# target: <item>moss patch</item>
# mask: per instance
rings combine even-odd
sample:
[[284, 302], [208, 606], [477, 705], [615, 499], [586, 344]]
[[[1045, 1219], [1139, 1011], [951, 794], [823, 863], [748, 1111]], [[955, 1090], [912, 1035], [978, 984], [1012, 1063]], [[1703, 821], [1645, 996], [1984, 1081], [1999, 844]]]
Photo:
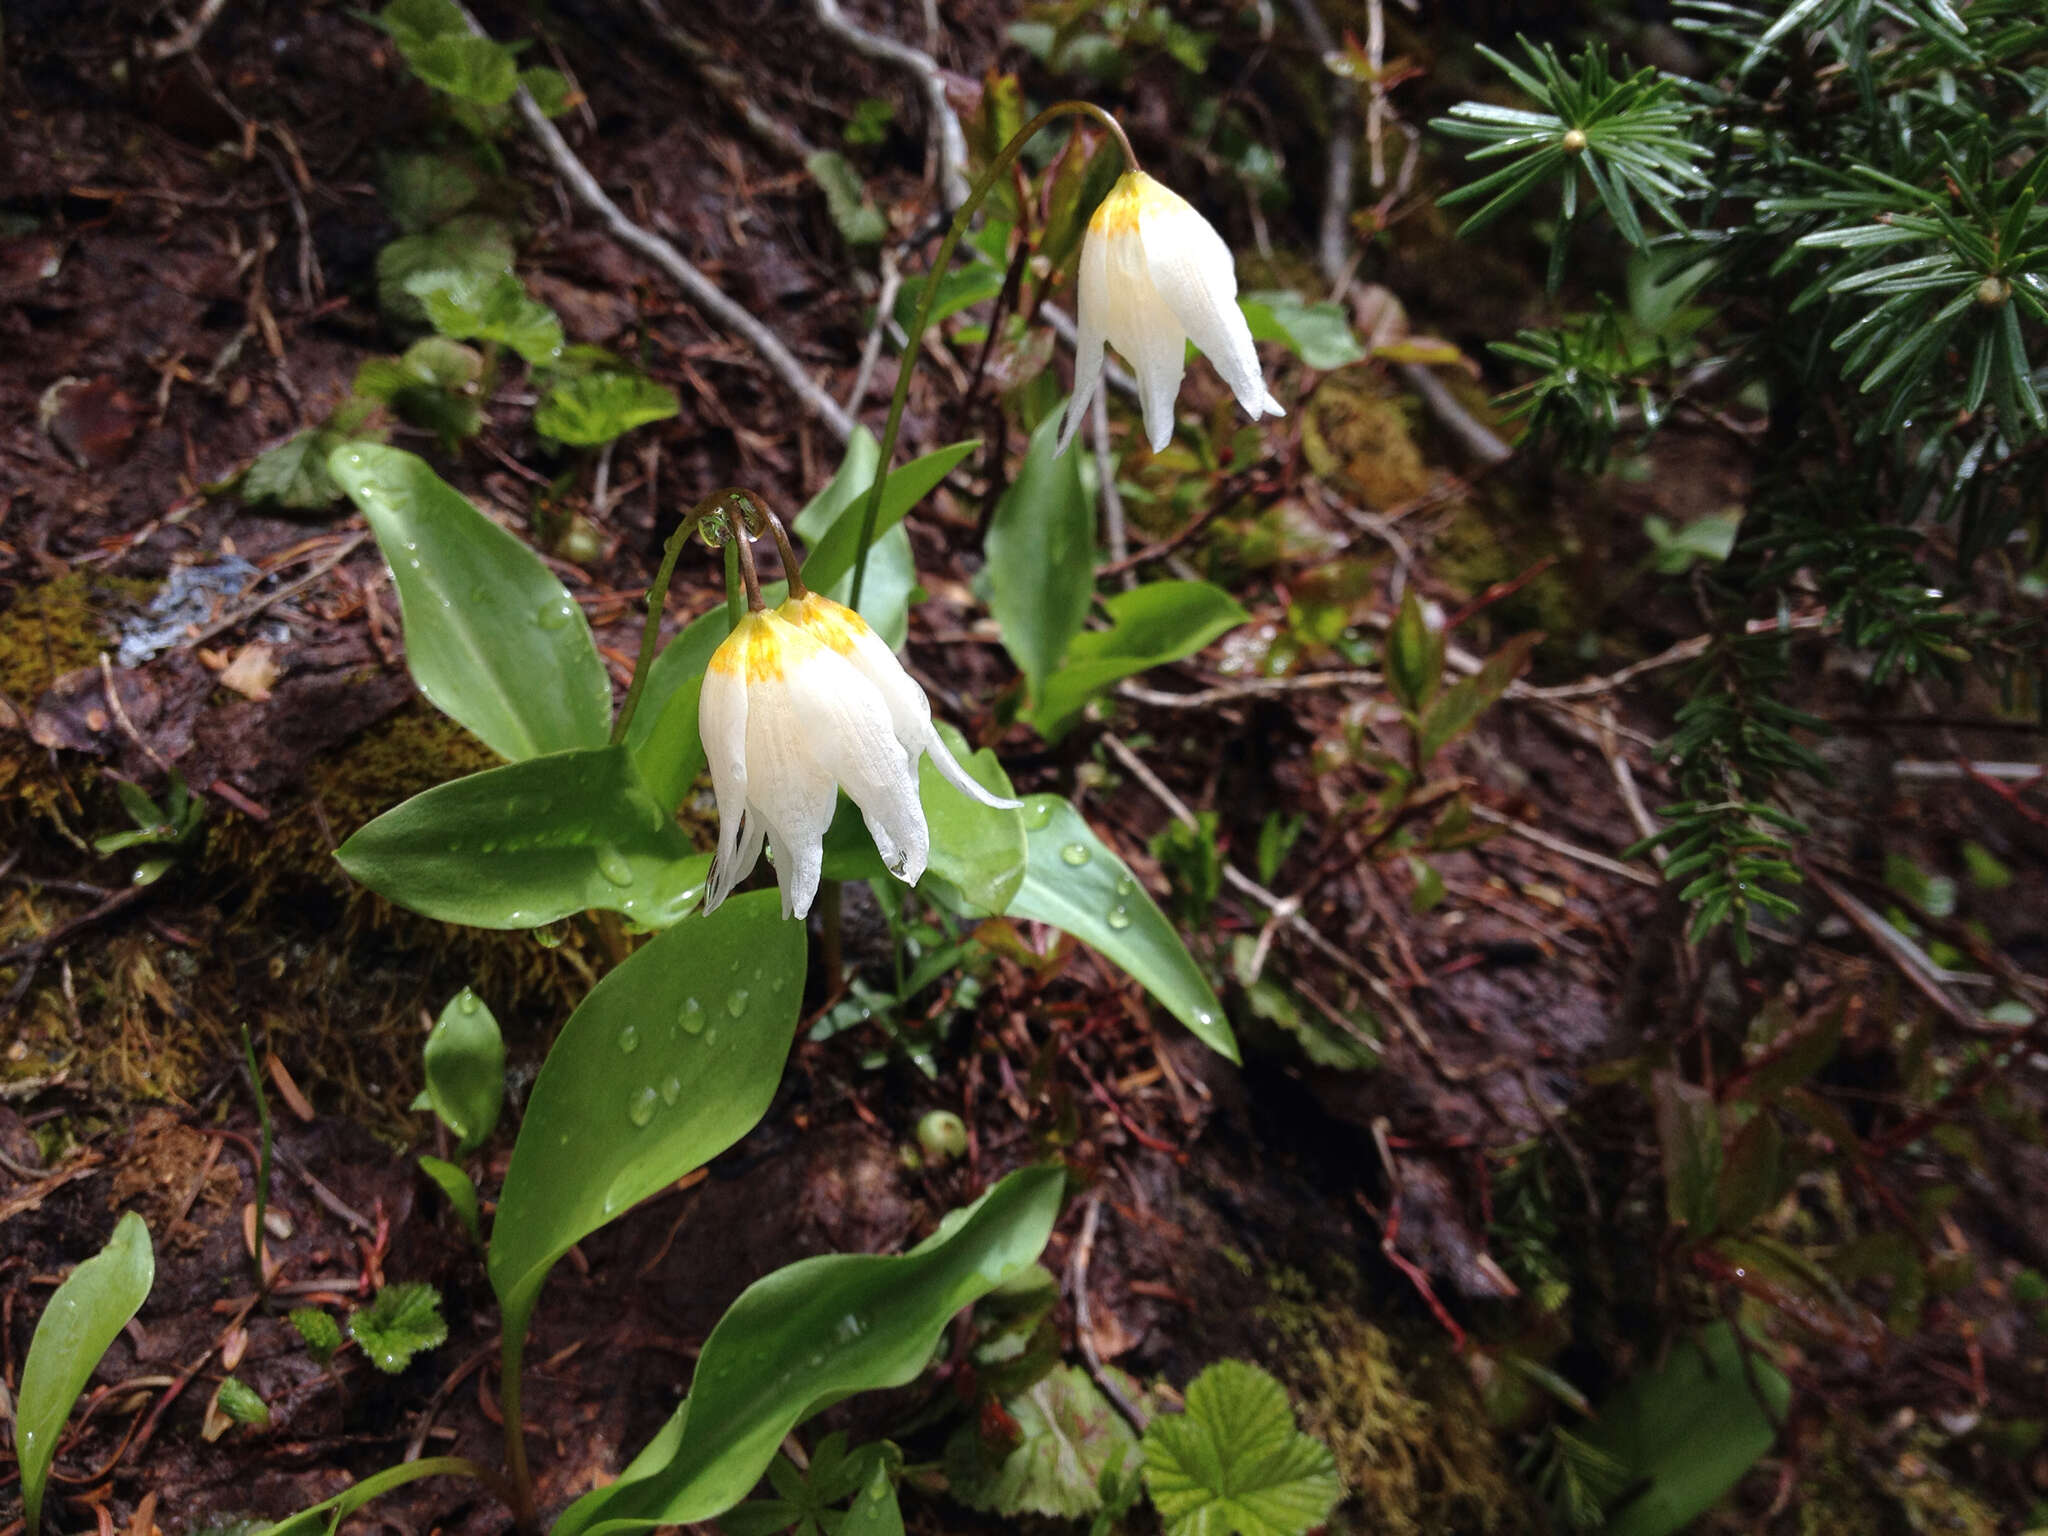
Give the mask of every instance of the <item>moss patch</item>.
[[1359, 1511], [1357, 1528], [1383, 1536], [1456, 1536], [1534, 1531], [1541, 1528], [1470, 1383], [1452, 1365], [1411, 1350], [1299, 1276], [1284, 1273], [1273, 1280], [1272, 1298], [1258, 1313], [1278, 1339], [1276, 1364], [1296, 1392], [1304, 1428], [1329, 1444], [1352, 1497], [1341, 1510]]

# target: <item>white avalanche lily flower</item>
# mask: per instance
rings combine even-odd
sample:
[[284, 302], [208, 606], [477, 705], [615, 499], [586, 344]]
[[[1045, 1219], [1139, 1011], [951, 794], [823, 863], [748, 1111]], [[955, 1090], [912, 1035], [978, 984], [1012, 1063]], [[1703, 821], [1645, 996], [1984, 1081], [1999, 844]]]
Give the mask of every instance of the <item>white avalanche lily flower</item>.
[[720, 813], [719, 841], [704, 901], [706, 913], [717, 907], [755, 864], [765, 841], [771, 849], [785, 917], [804, 918], [813, 902], [821, 877], [823, 837], [834, 815], [838, 790], [843, 788], [859, 808], [887, 868], [906, 883], [916, 883], [928, 865], [929, 833], [919, 793], [918, 762], [927, 752], [947, 782], [987, 806], [1009, 810], [1019, 803], [991, 795], [965, 772], [933, 727], [928, 699], [877, 634], [851, 609], [814, 593], [743, 618], [710, 659], [702, 687], [699, 720]]
[[1141, 171], [1124, 174], [1093, 213], [1080, 253], [1075, 387], [1058, 445], [1064, 452], [1100, 384], [1106, 340], [1130, 363], [1137, 380], [1145, 429], [1153, 452], [1163, 451], [1172, 437], [1174, 402], [1184, 374], [1186, 343], [1190, 338], [1215, 366], [1251, 418], [1286, 413], [1267, 389], [1247, 322], [1236, 302], [1237, 284], [1232, 255], [1219, 234], [1188, 202]]

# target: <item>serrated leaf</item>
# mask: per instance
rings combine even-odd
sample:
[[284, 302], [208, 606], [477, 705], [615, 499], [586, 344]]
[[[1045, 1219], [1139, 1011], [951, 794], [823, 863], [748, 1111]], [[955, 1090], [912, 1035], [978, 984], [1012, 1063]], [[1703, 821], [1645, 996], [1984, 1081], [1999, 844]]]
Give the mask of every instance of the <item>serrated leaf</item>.
[[52, 1460], [69, 1411], [109, 1347], [146, 1300], [154, 1281], [154, 1256], [149, 1230], [140, 1215], [126, 1212], [103, 1250], [79, 1264], [54, 1292], [37, 1323], [22, 1372], [14, 1406], [13, 1433], [28, 1528], [37, 1528]]
[[308, 428], [258, 457], [243, 475], [239, 488], [242, 499], [252, 504], [268, 502], [297, 510], [319, 510], [339, 499], [343, 493], [326, 468], [326, 456], [337, 445], [323, 428]]
[[411, 277], [441, 268], [491, 276], [512, 271], [513, 249], [504, 225], [486, 216], [465, 214], [449, 220], [428, 232], [403, 236], [385, 245], [376, 258], [379, 307], [393, 320], [416, 327], [426, 322], [424, 307], [405, 287]]
[[544, 115], [551, 118], [562, 116], [574, 107], [581, 97], [572, 87], [567, 77], [557, 70], [542, 66], [521, 70], [518, 75], [518, 84], [530, 93]]
[[844, 156], [832, 151], [817, 151], [805, 159], [806, 169], [825, 195], [829, 213], [848, 245], [861, 246], [878, 244], [889, 231], [886, 220], [867, 195], [858, 173]]
[[1068, 802], [1052, 794], [1028, 796], [1022, 817], [1027, 839], [1026, 875], [1006, 915], [1046, 922], [1079, 938], [1125, 970], [1209, 1047], [1233, 1061], [1239, 1060], [1236, 1043], [1217, 996], [1168, 920], [1125, 865]]
[[467, 986], [445, 1006], [430, 1033], [423, 1051], [426, 1089], [435, 1114], [458, 1139], [460, 1153], [466, 1155], [482, 1144], [497, 1123], [503, 1100], [506, 1049], [493, 1013]]
[[268, 1424], [271, 1417], [270, 1410], [260, 1394], [232, 1374], [222, 1379], [216, 1395], [215, 1403], [220, 1412], [235, 1423], [250, 1425]]
[[386, 1285], [367, 1306], [350, 1314], [348, 1333], [377, 1368], [387, 1374], [399, 1374], [409, 1366], [415, 1354], [436, 1347], [447, 1340], [447, 1328], [440, 1311], [441, 1299], [438, 1290], [428, 1283], [413, 1281]]
[[1142, 1439], [1145, 1481], [1169, 1536], [1299, 1536], [1324, 1522], [1344, 1492], [1332, 1454], [1321, 1442], [1298, 1431], [1285, 1389], [1271, 1375], [1242, 1361], [1223, 1360], [1205, 1370], [1188, 1389], [1184, 1414], [1155, 1417]]
[[383, 203], [406, 234], [416, 234], [433, 228], [468, 208], [481, 193], [482, 183], [474, 171], [452, 155], [408, 154], [393, 157], [385, 163], [381, 179]]
[[443, 33], [426, 38], [412, 33], [395, 34], [399, 49], [417, 76], [430, 86], [463, 100], [487, 107], [507, 103], [518, 87], [518, 70], [511, 50], [502, 44], [466, 31], [459, 33]]
[[1357, 341], [1343, 307], [1332, 301], [1305, 302], [1297, 292], [1283, 290], [1246, 292], [1238, 298], [1254, 339], [1283, 343], [1311, 368], [1325, 372], [1364, 360], [1367, 354]]
[[328, 1313], [316, 1307], [306, 1306], [293, 1309], [288, 1315], [288, 1320], [297, 1332], [316, 1363], [325, 1366], [342, 1346], [343, 1338], [340, 1327]]
[[431, 324], [444, 336], [456, 340], [483, 340], [506, 345], [530, 363], [552, 363], [561, 356], [565, 340], [561, 320], [551, 308], [532, 297], [518, 277], [508, 272], [487, 273], [438, 267], [406, 279], [405, 288], [422, 303]]
[[541, 403], [533, 418], [536, 430], [569, 446], [594, 446], [609, 442], [640, 425], [675, 417], [680, 405], [673, 391], [641, 375], [618, 371], [601, 371], [558, 382]]
[[976, 1422], [963, 1423], [948, 1446], [946, 1462], [950, 1493], [969, 1507], [1009, 1516], [1030, 1513], [1070, 1519], [1093, 1514], [1102, 1507], [1101, 1484], [1105, 1474], [1121, 1471], [1136, 1450], [1137, 1438], [1085, 1370], [1071, 1365], [1054, 1370], [1027, 1391], [1004, 1403], [1023, 1436], [1008, 1456], [991, 1465]]
[[581, 610], [532, 550], [484, 516], [416, 456], [383, 446], [356, 444], [335, 451], [329, 470], [366, 517], [391, 568], [400, 598], [409, 668], [426, 698], [504, 757], [515, 761], [563, 750], [603, 747], [610, 734], [611, 684]]

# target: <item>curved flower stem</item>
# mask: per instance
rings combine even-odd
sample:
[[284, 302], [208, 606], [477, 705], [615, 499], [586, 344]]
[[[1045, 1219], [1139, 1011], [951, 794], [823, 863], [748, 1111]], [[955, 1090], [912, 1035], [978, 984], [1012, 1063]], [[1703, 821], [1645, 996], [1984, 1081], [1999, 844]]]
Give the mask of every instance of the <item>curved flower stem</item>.
[[751, 544], [752, 537], [739, 510], [729, 501], [724, 513], [729, 529], [727, 550], [736, 550], [748, 613], [762, 612], [766, 606], [761, 590]]
[[881, 443], [876, 472], [863, 505], [850, 605], [858, 610], [885, 481], [889, 473], [907, 399], [908, 390], [941, 281], [959, 244], [983, 201], [1038, 131], [1057, 118], [1086, 115], [1107, 129], [1117, 141], [1130, 171], [1140, 170], [1138, 159], [1120, 123], [1104, 109], [1086, 101], [1068, 100], [1052, 104], [1028, 122], [996, 154], [956, 212], [929, 271], [898, 374]]
[[727, 596], [728, 633], [735, 629], [746, 615], [738, 541], [727, 539], [723, 551], [723, 559]]
[[[680, 553], [690, 536], [712, 517], [724, 517], [737, 532], [728, 540], [726, 558], [728, 591], [737, 595], [742, 578], [735, 563], [737, 556], [731, 545], [734, 539], [745, 542], [745, 527], [732, 516], [736, 499], [759, 507], [759, 497], [738, 487], [726, 486], [702, 499], [686, 514], [664, 545], [663, 557], [647, 595], [647, 613], [628, 693], [611, 735], [612, 745], [623, 743], [644, 689], [649, 669], [658, 650], [660, 621], [667, 593]], [[742, 616], [735, 597], [734, 624]], [[748, 588], [758, 600], [757, 584]]]
[[798, 561], [787, 532], [780, 518], [757, 499], [756, 505], [762, 513], [777, 547], [783, 566], [790, 596], [800, 599], [810, 595], [809, 590], [802, 580]]

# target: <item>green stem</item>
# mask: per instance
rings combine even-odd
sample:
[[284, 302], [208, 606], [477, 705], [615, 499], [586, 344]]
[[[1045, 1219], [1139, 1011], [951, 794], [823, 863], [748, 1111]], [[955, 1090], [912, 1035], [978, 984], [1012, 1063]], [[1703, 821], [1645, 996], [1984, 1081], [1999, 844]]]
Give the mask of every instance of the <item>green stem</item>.
[[[733, 498], [741, 498], [752, 504], [758, 499], [740, 488], [727, 486], [700, 500], [679, 524], [664, 546], [663, 557], [647, 595], [647, 614], [628, 693], [610, 738], [614, 745], [622, 743], [639, 704], [652, 663], [658, 651], [660, 622], [668, 589], [683, 546], [709, 515], [726, 516]], [[734, 565], [735, 553], [729, 542], [727, 546], [727, 577], [729, 594], [739, 579]]]
[[728, 538], [723, 550], [728, 614], [728, 633], [735, 629], [746, 614], [745, 596], [743, 592], [738, 540]]
[[490, 1479], [492, 1485], [507, 1494], [517, 1528], [522, 1535], [539, 1530], [539, 1520], [524, 1443], [521, 1403], [521, 1376], [525, 1330], [523, 1318], [515, 1329], [508, 1318], [503, 1337], [501, 1355], [500, 1406], [504, 1423], [506, 1477]]
[[941, 281], [976, 212], [998, 180], [1006, 174], [1028, 142], [1048, 123], [1065, 116], [1088, 116], [1107, 128], [1117, 141], [1131, 172], [1141, 168], [1124, 130], [1112, 115], [1091, 103], [1069, 99], [1051, 105], [1024, 125], [996, 154], [954, 216], [928, 274], [897, 377], [879, 453], [876, 474], [863, 505], [850, 606], [858, 610], [863, 589], [866, 566], [875, 531], [884, 483], [887, 479], [907, 400], [908, 390]]

